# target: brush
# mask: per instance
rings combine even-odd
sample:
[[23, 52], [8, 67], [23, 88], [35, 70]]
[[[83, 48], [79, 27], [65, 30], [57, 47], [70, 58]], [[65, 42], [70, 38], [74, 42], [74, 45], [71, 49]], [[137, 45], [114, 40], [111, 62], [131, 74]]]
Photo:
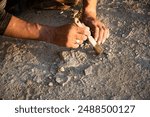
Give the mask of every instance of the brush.
[[[98, 54], [104, 53], [103, 52], [104, 50], [101, 45], [98, 44], [92, 36], [88, 36], [88, 39], [90, 43], [93, 47], [97, 55]], [[83, 27], [82, 23], [80, 22], [78, 18], [73, 19], [75, 20], [75, 24], [80, 27]]]

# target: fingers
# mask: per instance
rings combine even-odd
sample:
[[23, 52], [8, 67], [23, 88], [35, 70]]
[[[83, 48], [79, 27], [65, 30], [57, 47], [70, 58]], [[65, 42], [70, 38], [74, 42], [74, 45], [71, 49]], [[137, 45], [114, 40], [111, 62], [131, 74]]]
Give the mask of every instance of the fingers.
[[76, 24], [78, 28], [78, 32], [79, 34], [83, 34], [87, 36], [90, 36], [91, 35], [90, 28], [85, 25], [85, 24], [80, 22], [79, 19], [75, 18], [75, 24]]
[[87, 41], [87, 36], [83, 34], [77, 33], [75, 40], [74, 38], [74, 43], [73, 48], [78, 48], [86, 39]]
[[78, 27], [78, 32], [76, 33], [82, 34], [86, 36], [90, 36], [91, 35], [90, 28], [84, 25], [83, 27]]
[[99, 35], [100, 30], [98, 26], [97, 28], [96, 26], [94, 36], [96, 41], [98, 41]]
[[90, 28], [86, 26], [81, 23], [81, 25], [80, 26], [72, 24], [71, 25], [69, 29], [69, 33], [67, 34], [66, 43], [66, 47], [73, 48], [77, 48], [86, 40], [87, 40], [88, 35], [91, 35], [90, 30]]
[[95, 27], [95, 31], [94, 35], [95, 39], [98, 43], [99, 44], [103, 44], [109, 36], [109, 29], [105, 27], [102, 23], [97, 23], [99, 24]]
[[79, 34], [77, 31], [76, 35], [72, 38], [72, 41], [69, 45], [69, 47], [74, 48], [78, 48], [86, 39], [87, 41], [87, 36], [84, 34], [82, 33], [81, 35], [81, 31]]
[[84, 25], [81, 27], [76, 27], [78, 28], [77, 31], [75, 38], [75, 44], [79, 44], [80, 46], [86, 39], [87, 41], [87, 38], [90, 34], [91, 36], [90, 28]]
[[109, 36], [109, 30], [110, 29], [106, 28], [104, 30], [104, 34], [103, 32], [104, 36], [102, 41], [102, 45], [105, 41]]
[[100, 27], [99, 35], [98, 44], [100, 44], [105, 40], [104, 35], [105, 35], [104, 32], [105, 34], [105, 29], [101, 28]]
[[73, 48], [77, 48], [81, 45], [78, 44], [74, 44]]
[[86, 39], [87, 41], [87, 36], [82, 34], [77, 34], [76, 38], [76, 42], [79, 44], [82, 44]]

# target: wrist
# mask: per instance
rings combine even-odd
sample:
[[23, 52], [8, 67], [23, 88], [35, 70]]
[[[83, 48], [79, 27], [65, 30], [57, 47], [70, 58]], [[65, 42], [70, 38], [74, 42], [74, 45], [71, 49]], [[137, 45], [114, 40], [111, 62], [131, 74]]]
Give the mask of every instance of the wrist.
[[82, 21], [86, 24], [84, 25], [88, 25], [91, 21], [95, 21], [97, 19], [95, 14], [94, 16], [92, 13], [83, 13], [82, 16]]
[[82, 14], [83, 18], [86, 17], [84, 18], [91, 17], [96, 18], [96, 6], [97, 0], [84, 0], [83, 3], [83, 16]]
[[39, 33], [39, 38], [38, 38], [40, 41], [44, 41], [49, 43], [53, 43], [54, 42], [55, 32], [55, 28], [54, 27], [50, 27], [45, 25], [39, 25], [39, 29], [38, 27]]
[[96, 19], [97, 15], [96, 16], [96, 11], [84, 11], [82, 15], [82, 19], [84, 20], [91, 19]]

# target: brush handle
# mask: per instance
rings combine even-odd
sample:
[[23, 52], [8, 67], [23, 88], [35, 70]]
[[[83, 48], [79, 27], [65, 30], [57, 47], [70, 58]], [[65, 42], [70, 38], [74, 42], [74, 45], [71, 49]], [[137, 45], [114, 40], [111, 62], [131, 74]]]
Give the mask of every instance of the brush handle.
[[[94, 48], [97, 54], [101, 54], [103, 52], [103, 48], [99, 45], [97, 43], [93, 37], [92, 36], [88, 36], [88, 39], [91, 44]], [[83, 27], [82, 23], [80, 22], [78, 18], [75, 18], [75, 22], [77, 26], [82, 27]]]
[[91, 36], [89, 36], [88, 39], [91, 44], [94, 48], [97, 54], [99, 54], [103, 53], [104, 50], [101, 45], [97, 44], [97, 43], [93, 37]]

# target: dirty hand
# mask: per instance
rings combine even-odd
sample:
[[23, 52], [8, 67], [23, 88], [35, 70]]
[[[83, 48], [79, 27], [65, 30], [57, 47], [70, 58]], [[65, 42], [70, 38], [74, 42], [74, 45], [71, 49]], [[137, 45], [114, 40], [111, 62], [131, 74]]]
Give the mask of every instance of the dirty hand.
[[52, 32], [53, 32], [53, 36], [54, 35], [52, 39], [48, 39], [47, 41], [49, 42], [60, 46], [64, 46], [70, 48], [78, 48], [80, 44], [84, 43], [82, 42], [86, 40], [89, 35], [91, 35], [90, 32], [90, 28], [85, 26], [84, 24], [83, 27], [79, 27], [74, 23], [71, 24], [63, 25], [64, 26], [55, 27]]
[[93, 35], [95, 39], [98, 43], [99, 44], [103, 44], [105, 41], [109, 36], [109, 29], [101, 22], [97, 19], [95, 18], [84, 18], [83, 21], [85, 24], [91, 28], [92, 35]]

